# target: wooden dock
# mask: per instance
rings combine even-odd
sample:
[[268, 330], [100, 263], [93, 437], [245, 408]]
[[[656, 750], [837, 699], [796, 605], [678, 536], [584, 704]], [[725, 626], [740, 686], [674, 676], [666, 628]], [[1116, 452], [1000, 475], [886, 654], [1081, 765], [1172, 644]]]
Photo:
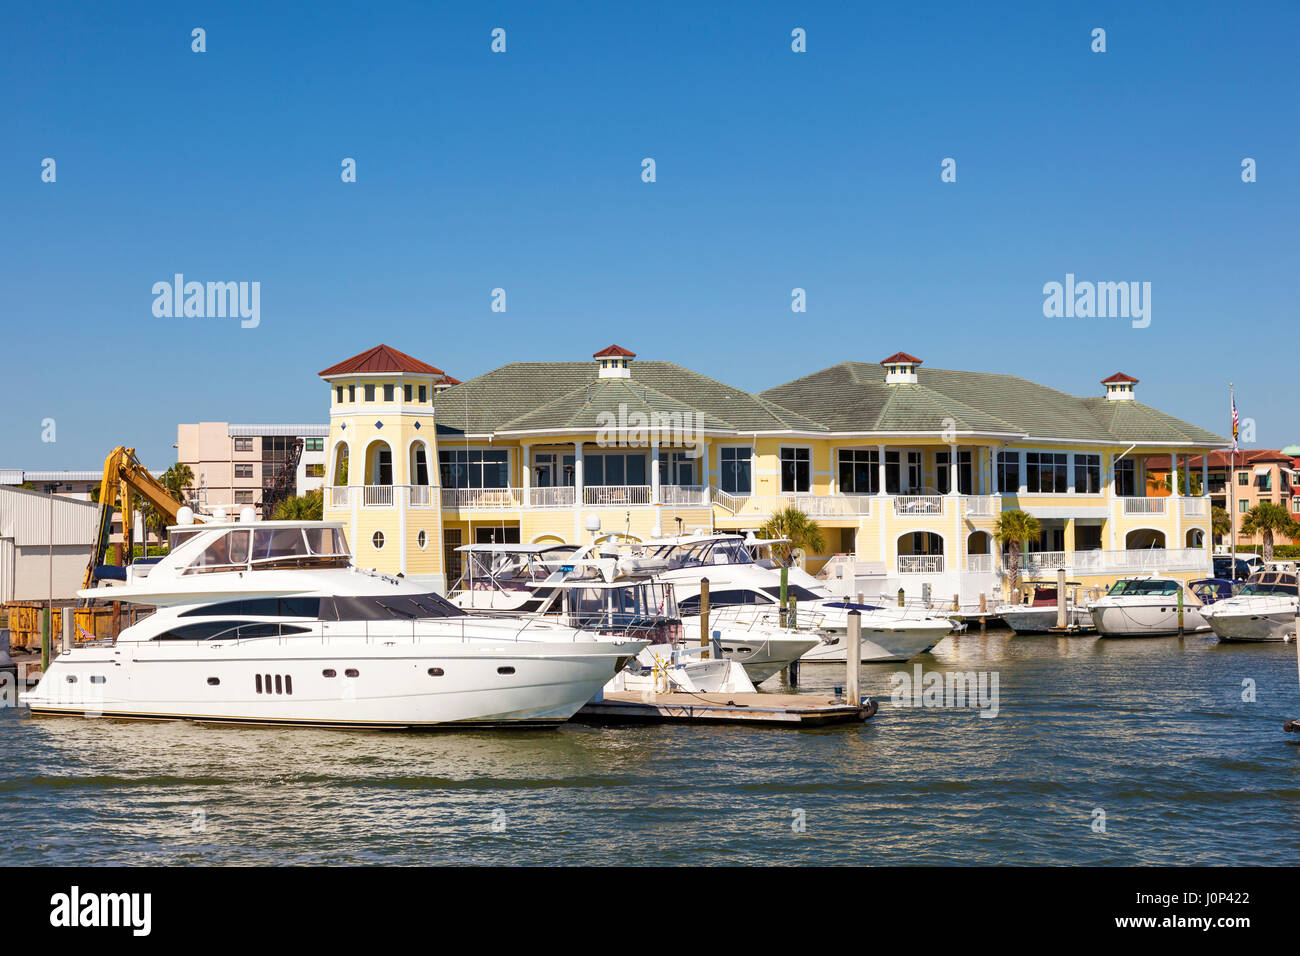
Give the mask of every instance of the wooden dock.
[[748, 693], [710, 694], [678, 692], [657, 693], [614, 692], [604, 694], [601, 700], [587, 703], [573, 719], [593, 723], [649, 722], [679, 722], [713, 724], [761, 724], [810, 727], [865, 721], [876, 713], [877, 705], [871, 700], [856, 704], [822, 695]]

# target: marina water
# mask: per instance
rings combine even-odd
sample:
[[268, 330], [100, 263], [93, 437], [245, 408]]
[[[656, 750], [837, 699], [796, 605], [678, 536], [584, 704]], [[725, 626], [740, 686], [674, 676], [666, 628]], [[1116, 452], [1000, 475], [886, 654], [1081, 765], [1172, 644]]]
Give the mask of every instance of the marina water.
[[[570, 724], [556, 731], [389, 734], [122, 723], [74, 718], [29, 719], [20, 711], [0, 712], [0, 804], [10, 864], [1072, 864], [1295, 864], [1300, 858], [1300, 742], [1280, 725], [1300, 712], [1294, 644], [1222, 646], [1210, 636], [1122, 640], [1013, 636], [993, 630], [947, 637], [934, 651], [907, 664], [863, 666], [863, 692], [881, 700], [881, 713], [867, 724], [818, 730], [685, 726], [597, 727]], [[998, 716], [982, 720], [976, 707], [902, 707], [890, 702], [891, 673], [912, 673], [919, 662], [924, 673], [997, 673]], [[844, 683], [843, 665], [804, 665], [799, 690], [825, 690]], [[764, 689], [784, 689], [778, 676]]]

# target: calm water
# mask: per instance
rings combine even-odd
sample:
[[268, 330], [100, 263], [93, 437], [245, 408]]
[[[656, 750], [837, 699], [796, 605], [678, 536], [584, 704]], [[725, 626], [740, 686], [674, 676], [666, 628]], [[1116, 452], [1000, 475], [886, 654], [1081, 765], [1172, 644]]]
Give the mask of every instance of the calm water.
[[[903, 709], [884, 701], [879, 716], [863, 725], [819, 730], [679, 727], [601, 728], [572, 725], [554, 732], [399, 735], [138, 725], [0, 714], [0, 820], [9, 864], [357, 864], [876, 863], [1296, 864], [1300, 856], [1300, 741], [1280, 726], [1300, 713], [1295, 645], [1220, 646], [1210, 637], [1128, 640], [1029, 638], [991, 631], [949, 638], [920, 660], [927, 671], [979, 670], [999, 674], [1000, 715], [981, 720], [972, 709]], [[842, 668], [822, 665], [803, 669], [802, 690], [843, 683]], [[891, 666], [864, 667], [864, 692], [887, 699]], [[1106, 834], [1090, 830], [1095, 807], [1106, 811]], [[1257, 703], [1241, 701], [1244, 679], [1254, 680]], [[806, 832], [792, 832], [795, 810], [803, 810]], [[194, 810], [205, 812], [205, 830], [193, 833]]]

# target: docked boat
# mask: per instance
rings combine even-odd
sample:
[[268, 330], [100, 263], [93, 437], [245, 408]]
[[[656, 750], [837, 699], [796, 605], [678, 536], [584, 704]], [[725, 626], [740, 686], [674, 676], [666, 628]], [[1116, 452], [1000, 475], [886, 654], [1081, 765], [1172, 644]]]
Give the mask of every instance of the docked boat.
[[1088, 604], [1099, 635], [1106, 637], [1140, 637], [1169, 635], [1178, 633], [1179, 597], [1181, 593], [1183, 610], [1183, 632], [1190, 633], [1210, 630], [1201, 613], [1202, 603], [1195, 593], [1178, 578], [1135, 577], [1117, 580], [1104, 596]]
[[1295, 634], [1297, 606], [1300, 602], [1300, 588], [1297, 584], [1297, 574], [1287, 571], [1266, 570], [1253, 574], [1236, 596], [1219, 601], [1201, 611], [1219, 640], [1249, 642], [1282, 641]]
[[80, 645], [54, 659], [37, 687], [21, 699], [34, 715], [75, 715], [287, 726], [382, 729], [552, 726], [570, 718], [645, 646], [646, 640], [602, 635], [552, 621], [469, 614], [440, 597], [402, 579], [362, 571], [353, 566], [341, 523], [305, 521], [252, 521], [250, 509], [245, 520], [173, 527], [170, 553], [153, 566], [131, 566], [125, 583], [110, 590], [90, 589], [79, 595], [157, 606], [156, 612], [123, 631], [115, 641]]
[[[994, 607], [989, 612], [990, 616], [999, 617], [1017, 634], [1048, 634], [1057, 627], [1059, 615], [1059, 592], [1056, 582], [1027, 582], [1029, 600], [1024, 603], [1005, 604]], [[1081, 606], [1073, 600], [1067, 591], [1066, 622], [1068, 628], [1075, 632], [1090, 631], [1094, 629], [1092, 614], [1086, 606]]]
[[[723, 533], [683, 536], [624, 546], [638, 563], [661, 580], [673, 584], [682, 613], [688, 617], [698, 612], [702, 578], [710, 581], [710, 612], [728, 607], [731, 621], [782, 629], [780, 610], [780, 570], [769, 561], [756, 561], [743, 536]], [[824, 584], [799, 568], [787, 568], [787, 594], [795, 600], [794, 628], [815, 632], [825, 638], [802, 655], [803, 662], [846, 662], [848, 613], [857, 610], [861, 623], [861, 662], [903, 662], [929, 650], [953, 629], [950, 619], [910, 610], [848, 601], [827, 589]]]
[[462, 555], [463, 570], [460, 578], [449, 591], [449, 601], [465, 610], [516, 613], [529, 613], [539, 610], [549, 593], [537, 588], [580, 550], [577, 546], [564, 544], [536, 545], [501, 543], [479, 543], [460, 546], [455, 550]]

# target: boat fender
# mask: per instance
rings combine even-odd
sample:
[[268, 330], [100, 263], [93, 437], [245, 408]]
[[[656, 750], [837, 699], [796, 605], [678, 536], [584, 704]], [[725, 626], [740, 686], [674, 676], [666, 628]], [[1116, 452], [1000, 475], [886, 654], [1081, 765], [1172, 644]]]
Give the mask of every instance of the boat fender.
[[873, 698], [862, 698], [861, 704], [864, 708], [860, 719], [865, 720], [874, 716], [878, 710], [878, 704]]
[[1296, 733], [1300, 733], [1300, 719], [1294, 719], [1286, 722], [1283, 726], [1284, 731]]

